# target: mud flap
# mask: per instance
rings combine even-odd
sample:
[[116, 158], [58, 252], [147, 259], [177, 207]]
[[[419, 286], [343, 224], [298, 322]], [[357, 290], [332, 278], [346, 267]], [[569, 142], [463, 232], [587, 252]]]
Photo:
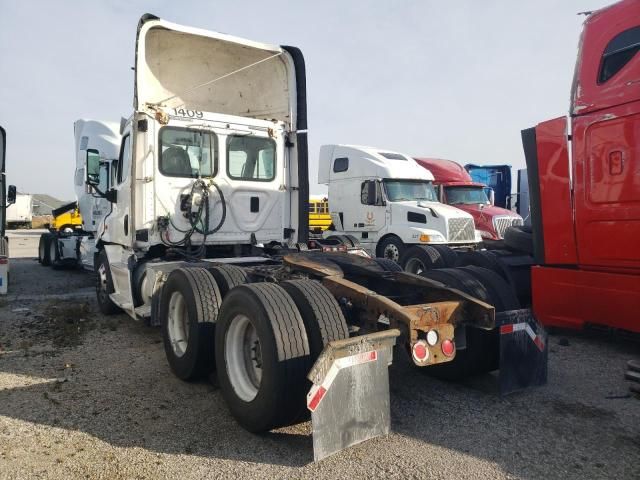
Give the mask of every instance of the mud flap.
[[496, 325], [499, 329], [500, 337], [500, 369], [499, 374], [500, 394], [504, 395], [533, 386], [545, 385], [547, 381], [548, 349], [547, 344], [547, 334], [542, 325], [538, 323], [529, 309], [504, 311], [496, 314]]
[[314, 460], [318, 461], [343, 449], [372, 438], [390, 433], [390, 401], [388, 367], [392, 362], [393, 348], [396, 338], [400, 333], [397, 329], [386, 331], [335, 341], [326, 346], [315, 363], [308, 376], [313, 384], [307, 396], [307, 406], [311, 412], [313, 437]]

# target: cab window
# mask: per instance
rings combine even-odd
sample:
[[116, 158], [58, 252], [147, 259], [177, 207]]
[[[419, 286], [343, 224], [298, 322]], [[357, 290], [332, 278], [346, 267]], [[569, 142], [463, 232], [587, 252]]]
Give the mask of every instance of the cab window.
[[238, 180], [253, 181], [270, 181], [275, 178], [276, 166], [276, 142], [269, 138], [254, 137], [245, 135], [233, 135], [228, 137], [227, 146], [227, 173], [230, 178]]
[[195, 178], [200, 177], [214, 177], [217, 172], [217, 136], [212, 132], [176, 127], [164, 127], [160, 134], [160, 149], [159, 170], [164, 176]]
[[601, 84], [606, 82], [622, 69], [635, 55], [640, 49], [640, 25], [622, 32], [615, 36], [607, 45], [602, 56], [601, 65], [598, 77], [598, 83]]

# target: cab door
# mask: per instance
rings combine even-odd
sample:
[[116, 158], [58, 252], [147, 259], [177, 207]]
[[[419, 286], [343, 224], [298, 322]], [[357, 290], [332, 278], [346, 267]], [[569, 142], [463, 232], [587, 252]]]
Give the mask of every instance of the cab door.
[[5, 164], [6, 131], [0, 126], [0, 244], [4, 241], [6, 222], [6, 187]]

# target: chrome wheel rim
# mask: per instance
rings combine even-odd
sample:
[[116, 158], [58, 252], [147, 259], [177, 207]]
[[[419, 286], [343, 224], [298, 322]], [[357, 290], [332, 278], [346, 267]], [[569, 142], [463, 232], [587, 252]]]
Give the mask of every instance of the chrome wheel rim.
[[175, 290], [170, 297], [168, 313], [168, 334], [170, 343], [174, 354], [178, 357], [182, 357], [187, 350], [189, 337], [189, 322], [187, 306], [183, 295], [179, 292]]
[[225, 361], [228, 377], [234, 391], [239, 398], [246, 402], [252, 401], [257, 395], [262, 376], [262, 359], [260, 342], [255, 328], [247, 316], [239, 314], [232, 319], [226, 334], [225, 343]]
[[396, 245], [392, 244], [389, 244], [385, 246], [383, 253], [384, 258], [386, 258], [396, 262], [398, 262], [400, 256], [399, 249]]

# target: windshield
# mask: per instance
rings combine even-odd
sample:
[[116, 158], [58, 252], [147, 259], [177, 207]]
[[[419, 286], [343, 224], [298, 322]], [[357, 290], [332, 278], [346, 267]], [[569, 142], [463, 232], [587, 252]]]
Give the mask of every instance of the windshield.
[[457, 186], [453, 187], [445, 187], [446, 200], [448, 204], [452, 205], [477, 204], [488, 204], [490, 203], [483, 187], [469, 186]]
[[392, 202], [405, 201], [416, 201], [420, 200], [433, 201], [438, 201], [436, 193], [431, 181], [415, 180], [393, 180], [385, 179], [383, 182], [388, 200]]

